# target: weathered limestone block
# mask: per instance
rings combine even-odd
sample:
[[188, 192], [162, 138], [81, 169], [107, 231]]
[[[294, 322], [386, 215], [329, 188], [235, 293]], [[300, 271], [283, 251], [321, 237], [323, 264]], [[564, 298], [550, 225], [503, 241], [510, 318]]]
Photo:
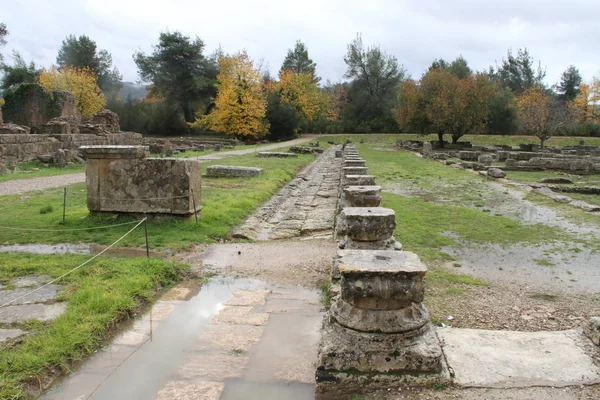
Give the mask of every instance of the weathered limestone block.
[[487, 176], [489, 177], [499, 179], [497, 178], [502, 178], [506, 177], [506, 172], [501, 169], [497, 168], [489, 168], [487, 171]]
[[482, 154], [480, 152], [468, 151], [460, 151], [459, 154], [459, 159], [466, 161], [477, 161], [479, 156]]
[[30, 134], [30, 128], [27, 126], [17, 125], [15, 124], [10, 123], [6, 124], [0, 124], [0, 135], [5, 135], [26, 134]]
[[79, 134], [79, 122], [77, 118], [73, 116], [67, 116], [65, 117], [57, 117], [52, 119], [46, 123], [43, 127], [43, 133], [48, 134]]
[[396, 226], [394, 210], [378, 207], [347, 207], [339, 214], [337, 231], [338, 235], [345, 235], [344, 239], [339, 243], [340, 248], [354, 249], [402, 250], [402, 245], [394, 238], [393, 233]]
[[375, 186], [375, 177], [372, 175], [346, 175], [345, 177], [344, 186]]
[[273, 158], [294, 158], [298, 157], [298, 155], [294, 153], [278, 152], [258, 152], [257, 157], [268, 158], [270, 157]]
[[107, 109], [103, 109], [98, 112], [87, 122], [88, 124], [100, 126], [104, 132], [109, 133], [116, 133], [120, 131], [119, 118], [117, 114]]
[[364, 160], [360, 159], [346, 159], [344, 162], [344, 166], [347, 167], [366, 167], [366, 163]]
[[364, 167], [344, 167], [343, 166], [342, 171], [343, 176], [352, 175], [367, 175], [368, 173], [368, 168]]
[[81, 148], [87, 159], [86, 174], [88, 209], [93, 212], [113, 212], [163, 214], [188, 215], [200, 210], [201, 183], [200, 178], [201, 170], [200, 163], [194, 160], [159, 158], [144, 158], [148, 153], [148, 148], [143, 146], [89, 146]]
[[381, 194], [381, 186], [348, 186], [343, 189], [343, 205], [349, 207], [379, 207], [382, 199]]
[[339, 275], [340, 294], [336, 296], [323, 325], [321, 345], [319, 351], [317, 374], [317, 393], [322, 393], [332, 385], [351, 385], [381, 382], [385, 387], [385, 377], [393, 374], [395, 380], [403, 380], [403, 376], [410, 376], [413, 383], [429, 383], [438, 379], [446, 379], [441, 348], [430, 322], [428, 310], [422, 305], [424, 294], [424, 277], [427, 270], [416, 254], [408, 252], [357, 250], [339, 250], [333, 267]]
[[488, 154], [483, 154], [478, 157], [478, 163], [482, 164], [485, 166], [491, 166], [493, 161], [494, 161], [494, 157], [492, 155]]
[[263, 168], [252, 167], [234, 166], [214, 165], [212, 166], [208, 166], [206, 170], [206, 176], [211, 177], [253, 177], [258, 176], [263, 173]]
[[431, 143], [429, 142], [424, 142], [423, 144], [422, 153], [424, 154], [428, 154], [432, 152], [433, 151], [433, 147]]
[[343, 209], [341, 214], [347, 222], [348, 229], [347, 233], [349, 237], [356, 241], [373, 242], [389, 239], [393, 234], [395, 227], [396, 229], [395, 213], [392, 209], [377, 207], [350, 207]]

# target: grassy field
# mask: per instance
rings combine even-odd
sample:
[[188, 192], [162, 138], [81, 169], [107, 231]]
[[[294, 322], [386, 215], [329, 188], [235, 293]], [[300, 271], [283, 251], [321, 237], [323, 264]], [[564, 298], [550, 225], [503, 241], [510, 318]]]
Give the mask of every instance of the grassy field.
[[[202, 203], [204, 207], [199, 216], [197, 225], [193, 218], [186, 220], [169, 220], [164, 218], [151, 220], [148, 224], [149, 241], [152, 248], [185, 249], [196, 243], [213, 242], [221, 238], [227, 238], [232, 228], [239, 224], [253, 211], [293, 177], [300, 168], [314, 160], [314, 155], [301, 155], [297, 158], [286, 159], [258, 158], [252, 153], [203, 164], [203, 168], [214, 163], [229, 165], [254, 166], [265, 168], [265, 172], [259, 177], [250, 179], [236, 178], [202, 178]], [[0, 197], [0, 226], [18, 228], [51, 229], [55, 230], [89, 228], [126, 222], [135, 220], [134, 218], [111, 215], [90, 216], [87, 208], [85, 184], [76, 184], [68, 187], [66, 223], [62, 225], [62, 210], [63, 188], [59, 188], [38, 192]], [[61, 232], [34, 232], [5, 229], [0, 228], [0, 243], [87, 243], [110, 244], [128, 230], [132, 226], [125, 226], [104, 230]], [[128, 236], [120, 245], [124, 246], [139, 247], [145, 243], [142, 233]]]
[[[68, 371], [73, 362], [80, 360], [94, 353], [119, 323], [132, 317], [142, 306], [155, 298], [158, 289], [166, 287], [180, 279], [180, 272], [188, 267], [153, 259], [130, 259], [103, 257], [62, 279], [61, 284], [66, 285], [59, 299], [67, 304], [66, 312], [51, 322], [45, 323], [35, 320], [0, 327], [15, 327], [25, 329], [31, 333], [18, 344], [0, 345], [0, 399], [24, 399], [31, 396], [31, 388], [35, 388], [48, 377]], [[43, 255], [0, 253], [0, 282], [6, 283], [9, 279], [26, 275], [42, 275], [56, 278], [86, 260], [90, 256], [70, 255]]]
[[440, 251], [442, 247], [455, 245], [457, 239], [475, 243], [498, 243], [504, 245], [516, 243], [534, 243], [557, 240], [564, 234], [558, 230], [544, 225], [523, 225], [518, 222], [503, 216], [491, 215], [483, 209], [438, 205], [423, 199], [398, 195], [393, 193], [385, 192], [387, 186], [402, 179], [411, 182], [422, 190], [439, 189], [444, 185], [452, 184], [466, 189], [459, 192], [454, 191], [448, 195], [471, 200], [472, 195], [466, 188], [478, 186], [482, 184], [484, 178], [465, 171], [450, 168], [438, 162], [417, 157], [406, 151], [387, 151], [377, 145], [357, 144], [361, 156], [367, 161], [369, 173], [376, 176], [376, 182], [384, 187], [382, 206], [392, 208], [395, 212], [398, 225], [396, 236], [406, 249], [415, 252], [426, 261], [449, 260], [448, 256]]
[[26, 163], [19, 163], [19, 170], [10, 174], [0, 174], [0, 182], [4, 182], [16, 179], [23, 179], [40, 177], [62, 175], [71, 173], [84, 172], [85, 168], [84, 164], [70, 164], [63, 168], [60, 168], [53, 165], [49, 165], [38, 162], [28, 162]]

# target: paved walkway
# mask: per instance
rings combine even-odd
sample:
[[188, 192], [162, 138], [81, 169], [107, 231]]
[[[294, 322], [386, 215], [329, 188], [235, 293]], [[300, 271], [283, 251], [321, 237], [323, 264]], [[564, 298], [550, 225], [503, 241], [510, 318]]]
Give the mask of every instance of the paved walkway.
[[341, 176], [341, 158], [335, 158], [335, 147], [330, 147], [313, 163], [308, 166], [277, 194], [259, 208], [232, 236], [254, 240], [265, 240], [284, 239], [305, 236], [310, 236], [320, 238], [332, 238]]
[[[57, 187], [61, 187], [76, 183], [85, 182], [85, 173], [76, 173], [46, 177], [33, 178], [29, 179], [18, 179], [0, 183], [0, 195], [19, 194], [30, 191], [47, 189]], [[235, 150], [216, 153], [208, 155], [191, 158], [203, 162], [217, 160], [233, 156], [249, 154], [259, 151], [266, 151], [283, 147], [292, 146], [306, 142], [312, 139], [312, 137], [301, 138], [260, 147], [242, 150]]]

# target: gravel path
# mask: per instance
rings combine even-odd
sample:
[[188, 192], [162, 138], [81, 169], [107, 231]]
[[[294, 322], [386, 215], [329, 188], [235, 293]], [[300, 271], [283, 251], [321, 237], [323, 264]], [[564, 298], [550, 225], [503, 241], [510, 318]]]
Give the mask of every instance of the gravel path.
[[[75, 173], [55, 176], [25, 179], [18, 179], [0, 183], [0, 195], [19, 194], [30, 191], [47, 189], [56, 187], [60, 187], [76, 183], [85, 182], [85, 173]], [[253, 148], [244, 150], [235, 150], [191, 158], [202, 162], [217, 160], [233, 156], [253, 153], [257, 150]], [[258, 150], [265, 151], [295, 145], [309, 141], [313, 137], [302, 138], [261, 147]]]
[[0, 183], [0, 195], [19, 194], [30, 191], [47, 189], [49, 188], [60, 187], [76, 183], [85, 182], [85, 173], [75, 173], [73, 174], [58, 175], [54, 176], [25, 179], [19, 179]]

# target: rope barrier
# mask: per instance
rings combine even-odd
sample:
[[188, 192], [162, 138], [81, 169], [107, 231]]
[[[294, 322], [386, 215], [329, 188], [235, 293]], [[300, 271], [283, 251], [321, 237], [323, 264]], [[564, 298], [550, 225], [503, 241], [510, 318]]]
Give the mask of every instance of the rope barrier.
[[109, 246], [83, 263], [72, 269], [59, 277], [54, 279], [47, 283], [25, 294], [5, 303], [0, 306], [1, 309], [21, 299], [39, 291], [44, 288], [56, 282], [75, 271], [86, 265], [113, 247], [121, 241], [143, 223], [148, 219], [146, 217], [140, 221], [135, 226]]
[[59, 229], [44, 229], [26, 228], [10, 227], [4, 226], [0, 226], [0, 229], [14, 230], [19, 231], [23, 231], [46, 232], [63, 232], [84, 231], [91, 230], [104, 229], [122, 226], [135, 224], [141, 222], [146, 219], [145, 217], [144, 220], [128, 222], [118, 224], [86, 228], [81, 228]]

